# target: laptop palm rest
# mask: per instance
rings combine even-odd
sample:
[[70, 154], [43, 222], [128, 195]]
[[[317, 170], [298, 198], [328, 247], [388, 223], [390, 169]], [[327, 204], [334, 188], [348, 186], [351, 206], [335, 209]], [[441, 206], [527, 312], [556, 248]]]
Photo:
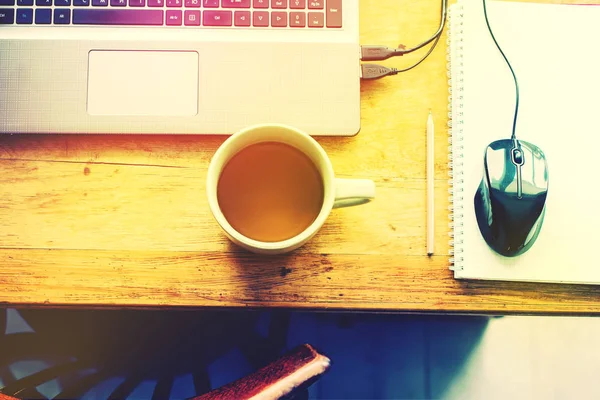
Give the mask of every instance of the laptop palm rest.
[[89, 52], [87, 103], [87, 111], [90, 115], [119, 116], [195, 116], [198, 112], [198, 53], [194, 51], [117, 51], [93, 50]]

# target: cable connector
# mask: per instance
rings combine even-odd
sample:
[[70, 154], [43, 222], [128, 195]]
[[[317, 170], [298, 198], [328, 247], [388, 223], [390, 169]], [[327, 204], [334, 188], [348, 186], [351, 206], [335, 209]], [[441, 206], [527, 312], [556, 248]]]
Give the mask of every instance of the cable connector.
[[363, 45], [365, 46], [361, 46], [361, 61], [381, 61], [396, 56], [401, 56], [404, 54], [405, 46], [401, 44], [398, 49], [393, 49], [389, 47], [385, 46]]
[[371, 64], [367, 63], [361, 65], [361, 74], [360, 78], [364, 80], [370, 80], [379, 79], [384, 77], [398, 74], [399, 70], [395, 68], [389, 68], [381, 65], [375, 64]]

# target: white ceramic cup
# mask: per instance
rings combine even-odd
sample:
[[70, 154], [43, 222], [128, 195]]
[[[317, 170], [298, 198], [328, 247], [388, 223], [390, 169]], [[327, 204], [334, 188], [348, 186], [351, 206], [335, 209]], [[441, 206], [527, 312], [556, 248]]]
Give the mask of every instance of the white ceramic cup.
[[[343, 207], [364, 204], [374, 198], [375, 192], [375, 186], [373, 181], [364, 179], [345, 179], [335, 178], [331, 163], [327, 155], [319, 143], [306, 133], [292, 127], [276, 124], [262, 124], [246, 128], [230, 136], [218, 149], [211, 160], [208, 171], [206, 191], [210, 208], [217, 222], [231, 241], [246, 249], [256, 253], [265, 254], [279, 254], [292, 251], [303, 245], [313, 237], [322, 226], [333, 208]], [[261, 142], [278, 142], [290, 145], [301, 151], [311, 159], [321, 175], [324, 187], [324, 198], [320, 212], [314, 222], [302, 232], [292, 238], [276, 242], [265, 242], [252, 239], [235, 230], [228, 222], [222, 212], [218, 202], [217, 189], [219, 178], [224, 167], [232, 157], [246, 147]]]

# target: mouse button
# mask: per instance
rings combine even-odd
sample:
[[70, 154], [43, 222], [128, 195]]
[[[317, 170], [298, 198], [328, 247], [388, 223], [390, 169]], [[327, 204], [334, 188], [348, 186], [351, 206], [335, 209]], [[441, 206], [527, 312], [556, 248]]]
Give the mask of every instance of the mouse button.
[[523, 194], [536, 195], [548, 191], [548, 173], [546, 160], [542, 151], [536, 146], [522, 142], [521, 145], [525, 161], [521, 168], [521, 172], [523, 184]]
[[[507, 189], [516, 179], [516, 166], [512, 163], [510, 148], [504, 147], [493, 149], [490, 145], [486, 152], [486, 163], [487, 177], [491, 188], [503, 191]], [[516, 185], [514, 189], [516, 192]]]
[[522, 166], [524, 164], [524, 160], [523, 153], [519, 148], [513, 148], [511, 154], [512, 160], [514, 164], [518, 166]]
[[534, 156], [544, 158], [545, 156], [541, 148], [530, 142], [524, 141], [520, 141], [521, 148], [525, 149], [526, 151], [531, 152]]
[[510, 149], [515, 146], [513, 146], [513, 141], [508, 139], [500, 139], [502, 140], [497, 140], [489, 144], [488, 148], [489, 147], [494, 150]]

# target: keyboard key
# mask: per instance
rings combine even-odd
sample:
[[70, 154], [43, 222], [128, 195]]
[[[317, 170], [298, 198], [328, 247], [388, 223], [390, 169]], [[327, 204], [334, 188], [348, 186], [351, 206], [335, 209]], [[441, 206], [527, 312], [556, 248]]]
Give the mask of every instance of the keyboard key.
[[17, 0], [17, 5], [20, 6], [33, 6], [34, 2], [34, 0]]
[[327, 0], [326, 16], [327, 22], [327, 28], [342, 28], [342, 0]]
[[306, 6], [306, 0], [290, 0], [290, 8], [293, 9], [304, 9]]
[[52, 14], [52, 10], [50, 9], [41, 9], [39, 8], [35, 10], [35, 23], [38, 24], [50, 24], [51, 22]]
[[71, 10], [69, 9], [63, 9], [55, 8], [54, 11], [54, 24], [70, 24], [70, 20]]
[[202, 0], [185, 0], [185, 7], [190, 8], [199, 8], [200, 6], [200, 1]]
[[0, 0], [0, 6], [14, 6], [15, 4], [15, 0]]
[[200, 24], [200, 11], [194, 10], [186, 10], [184, 14], [184, 24], [187, 26], [199, 26]]
[[287, 20], [288, 16], [287, 12], [272, 12], [271, 15], [271, 26], [274, 27], [287, 27]]
[[308, 0], [309, 3], [308, 8], [311, 9], [322, 9], [324, 8], [323, 5], [324, 0]]
[[256, 27], [268, 27], [269, 25], [269, 12], [265, 11], [254, 11], [253, 14], [253, 26]]
[[15, 19], [15, 10], [14, 8], [8, 9], [4, 9], [0, 8], [0, 25], [9, 24], [13, 24]]
[[306, 25], [306, 14], [303, 12], [291, 12], [290, 15], [290, 27], [304, 28]]
[[110, 6], [115, 7], [125, 7], [127, 4], [127, 0], [110, 0]]
[[313, 28], [324, 27], [324, 13], [318, 12], [309, 12], [308, 15], [308, 26]]
[[163, 25], [163, 10], [133, 9], [73, 9], [73, 24], [102, 25]]
[[178, 8], [182, 7], [183, 3], [181, 2], [184, 0], [167, 0], [167, 7], [178, 7]]
[[235, 11], [234, 16], [234, 22], [235, 26], [245, 27], [249, 27], [251, 23], [251, 15], [250, 11]]
[[76, 6], [89, 6], [90, 4], [90, 0], [73, 0], [73, 5]]
[[219, 0], [203, 0], [203, 6], [209, 8], [218, 8], [219, 6]]
[[253, 7], [256, 8], [268, 8], [269, 6], [269, 0], [253, 0]]
[[145, 5], [145, 0], [129, 0], [129, 6], [132, 7], [144, 7]]
[[71, 5], [71, 0], [54, 0], [54, 5], [58, 7], [67, 7]]
[[29, 9], [23, 8], [22, 9], [18, 9], [16, 12], [16, 23], [19, 24], [32, 24], [33, 22], [33, 9]]
[[104, 7], [108, 6], [108, 0], [92, 0], [92, 6], [103, 7]]
[[250, 0], [222, 0], [222, 5], [220, 5], [224, 8], [250, 8]]
[[181, 10], [167, 10], [166, 13], [166, 25], [173, 26], [181, 26], [182, 24], [182, 14]]
[[204, 11], [203, 16], [203, 26], [232, 26], [232, 11]]
[[287, 7], [287, 0], [271, 0], [271, 8], [276, 9], [286, 9]]
[[36, 6], [39, 6], [48, 7], [52, 6], [52, 0], [36, 0]]
[[[164, 5], [164, 0], [148, 0], [148, 7], [163, 7]], [[200, 1], [198, 0], [197, 0], [195, 1]]]

